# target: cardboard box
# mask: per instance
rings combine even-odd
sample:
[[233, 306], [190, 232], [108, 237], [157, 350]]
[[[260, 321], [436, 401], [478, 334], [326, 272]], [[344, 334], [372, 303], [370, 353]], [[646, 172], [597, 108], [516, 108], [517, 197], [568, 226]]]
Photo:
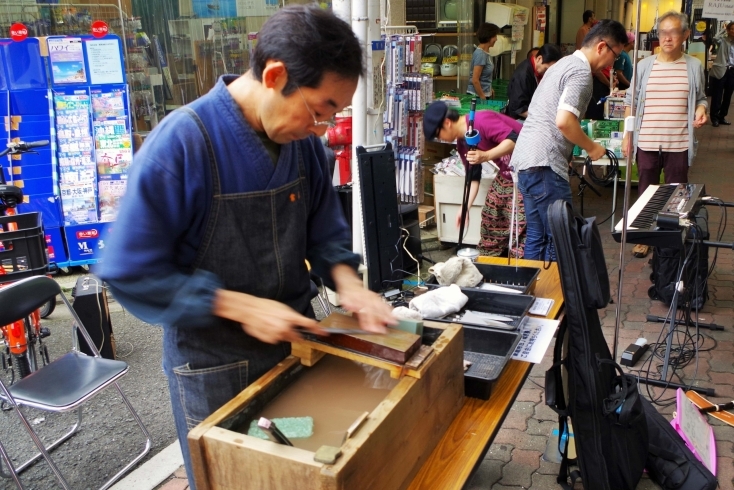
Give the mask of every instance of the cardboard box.
[[435, 209], [433, 206], [423, 205], [419, 205], [418, 209], [419, 217], [419, 224], [421, 228], [435, 224]]

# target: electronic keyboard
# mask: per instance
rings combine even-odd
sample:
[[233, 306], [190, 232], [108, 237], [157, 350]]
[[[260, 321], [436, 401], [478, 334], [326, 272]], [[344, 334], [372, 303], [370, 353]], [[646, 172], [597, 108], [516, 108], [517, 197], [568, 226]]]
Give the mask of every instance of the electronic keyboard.
[[[683, 247], [684, 238], [683, 221], [693, 217], [700, 207], [702, 198], [705, 194], [705, 186], [701, 184], [670, 184], [666, 185], [650, 185], [628, 211], [628, 223], [626, 241], [630, 243], [635, 243], [668, 248], [679, 248]], [[612, 235], [617, 242], [621, 242], [621, 234], [623, 223], [621, 219], [616, 225]]]

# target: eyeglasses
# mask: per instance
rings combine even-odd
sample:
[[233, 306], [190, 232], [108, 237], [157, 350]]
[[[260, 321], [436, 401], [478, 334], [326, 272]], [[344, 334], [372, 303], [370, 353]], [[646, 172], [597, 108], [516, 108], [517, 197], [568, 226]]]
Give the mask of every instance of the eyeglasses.
[[670, 30], [659, 30], [658, 33], [658, 38], [661, 39], [670, 37], [673, 38], [679, 37], [685, 32], [680, 29], [672, 29]]
[[603, 41], [605, 45], [614, 55], [615, 56], [614, 61], [616, 61], [620, 58], [621, 54], [621, 50], [619, 54], [614, 51], [609, 44], [605, 41]]
[[313, 126], [321, 128], [321, 127], [332, 128], [336, 127], [336, 122], [334, 116], [326, 121], [317, 121], [315, 113], [311, 109], [301, 91], [300, 87], [296, 87], [303, 101], [306, 108], [313, 119]]

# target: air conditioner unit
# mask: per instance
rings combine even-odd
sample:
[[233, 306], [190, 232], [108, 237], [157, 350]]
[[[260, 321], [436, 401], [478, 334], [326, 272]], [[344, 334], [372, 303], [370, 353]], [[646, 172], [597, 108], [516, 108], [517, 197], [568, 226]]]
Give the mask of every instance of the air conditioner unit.
[[527, 24], [529, 15], [529, 9], [515, 4], [504, 4], [492, 2], [486, 3], [485, 22], [492, 23], [500, 27], [510, 26], [514, 24], [523, 26]]

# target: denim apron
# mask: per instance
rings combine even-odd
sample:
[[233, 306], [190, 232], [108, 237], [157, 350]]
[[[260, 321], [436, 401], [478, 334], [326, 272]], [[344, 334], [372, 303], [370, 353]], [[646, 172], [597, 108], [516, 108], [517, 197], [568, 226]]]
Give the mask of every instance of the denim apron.
[[[191, 269], [201, 269], [217, 274], [226, 289], [282, 302], [302, 314], [312, 317], [310, 278], [305, 264], [309, 197], [301, 149], [298, 143], [282, 147], [279, 165], [288, 165], [288, 158], [298, 160], [298, 179], [275, 189], [234, 194], [222, 195], [217, 164], [211, 141], [203, 124], [194, 111], [186, 108], [201, 130], [207, 145], [212, 182], [213, 197], [204, 236]], [[167, 371], [175, 421], [180, 441], [185, 441], [186, 433], [290, 354], [290, 343], [275, 345], [264, 343], [245, 333], [238, 322], [217, 318], [215, 325], [203, 328], [164, 328], [164, 366], [168, 367]], [[247, 152], [265, 152], [253, 131], [252, 140], [241, 143]], [[184, 443], [182, 447], [188, 473], [190, 466], [188, 445]], [[189, 474], [189, 481], [193, 488], [193, 475]]]

